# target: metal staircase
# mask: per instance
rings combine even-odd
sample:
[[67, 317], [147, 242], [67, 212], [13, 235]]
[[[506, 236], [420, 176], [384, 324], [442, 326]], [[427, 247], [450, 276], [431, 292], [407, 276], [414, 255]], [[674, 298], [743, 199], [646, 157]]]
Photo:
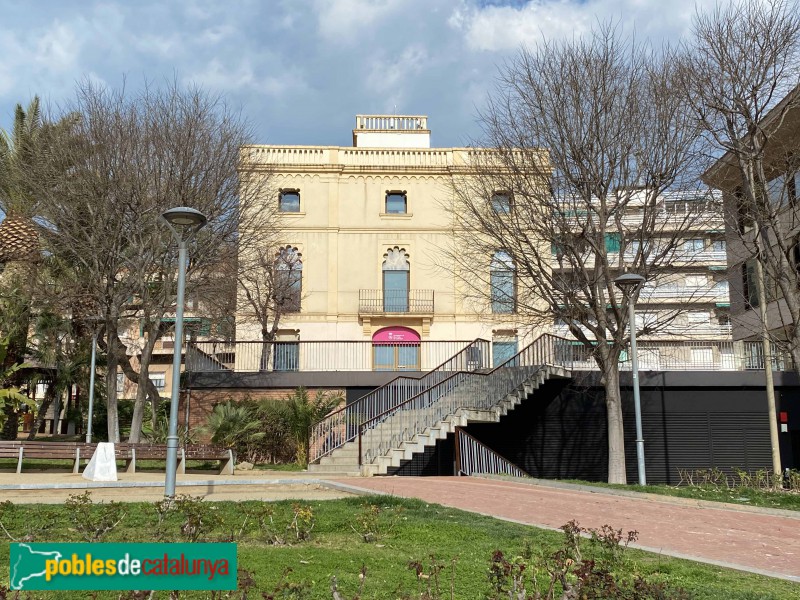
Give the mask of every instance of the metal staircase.
[[567, 377], [570, 371], [558, 362], [559, 348], [566, 340], [546, 333], [502, 365], [492, 369], [488, 368], [489, 344], [486, 340], [477, 340], [442, 365], [420, 378], [399, 377], [353, 403], [334, 412], [312, 427], [309, 472], [344, 472], [368, 475], [386, 474], [389, 469], [400, 465], [454, 431], [471, 423], [497, 422], [551, 377]]

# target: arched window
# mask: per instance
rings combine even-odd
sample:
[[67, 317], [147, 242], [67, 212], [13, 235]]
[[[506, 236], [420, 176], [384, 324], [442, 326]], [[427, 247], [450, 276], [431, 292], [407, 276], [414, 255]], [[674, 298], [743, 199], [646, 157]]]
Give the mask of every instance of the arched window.
[[491, 309], [494, 314], [509, 314], [516, 312], [516, 290], [515, 267], [511, 257], [505, 250], [499, 250], [493, 255], [490, 266]]
[[408, 255], [405, 250], [398, 247], [388, 249], [385, 255], [382, 268], [383, 280], [383, 303], [385, 312], [397, 312], [404, 313], [409, 311], [409, 285], [410, 265], [408, 261]]
[[282, 312], [299, 312], [301, 305], [302, 283], [302, 256], [295, 247], [287, 246], [277, 251], [274, 266], [274, 284], [273, 294], [275, 299], [276, 309]]

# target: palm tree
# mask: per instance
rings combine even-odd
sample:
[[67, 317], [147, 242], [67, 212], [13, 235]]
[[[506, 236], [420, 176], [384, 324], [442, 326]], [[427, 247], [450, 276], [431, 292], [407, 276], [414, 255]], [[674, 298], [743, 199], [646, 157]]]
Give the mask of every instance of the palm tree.
[[[25, 110], [20, 103], [16, 106], [13, 126], [10, 133], [0, 129], [0, 209], [5, 217], [0, 224], [0, 288], [2, 305], [14, 305], [14, 311], [6, 311], [0, 323], [0, 334], [8, 338], [8, 349], [0, 369], [23, 361], [27, 358], [29, 331], [32, 318], [33, 290], [42, 256], [38, 231], [34, 219], [38, 214], [39, 204], [35, 190], [41, 183], [45, 170], [65, 170], [60, 160], [54, 160], [56, 153], [51, 151], [55, 138], [69, 134], [78, 117], [70, 114], [53, 123], [44, 122], [41, 113], [39, 96], [33, 98]], [[4, 430], [16, 437], [15, 421]], [[14, 384], [21, 385], [21, 373], [16, 373]], [[17, 416], [6, 411], [12, 422]]]
[[344, 396], [340, 393], [325, 392], [321, 390], [311, 399], [307, 389], [301, 386], [291, 395], [286, 398], [288, 410], [290, 432], [297, 445], [297, 462], [303, 466], [307, 465], [310, 445], [309, 434], [311, 426], [323, 418], [341, 403]]
[[[21, 405], [29, 400], [12, 382], [16, 373], [28, 365], [16, 363], [6, 367], [0, 367], [0, 409], [0, 428], [4, 431], [8, 428], [14, 427], [14, 433], [16, 436], [17, 420], [18, 411]], [[8, 339], [4, 339], [0, 341], [0, 364], [5, 364], [8, 347]], [[13, 415], [14, 419], [10, 419]]]
[[25, 111], [20, 103], [16, 106], [14, 123], [11, 135], [0, 129], [0, 208], [6, 216], [0, 226], [0, 263], [35, 261], [39, 255], [39, 246], [38, 235], [32, 220], [36, 213], [36, 201], [30, 185], [28, 177], [39, 161], [44, 158], [42, 150], [45, 138], [45, 129], [42, 122], [39, 98], [35, 96]]
[[[21, 105], [16, 106], [14, 124], [10, 135], [0, 129], [0, 208], [6, 216], [0, 225], [0, 261], [4, 268], [0, 277], [6, 292], [15, 297], [18, 310], [11, 319], [5, 319], [3, 334], [8, 338], [8, 347], [0, 369], [7, 369], [12, 365], [23, 361], [26, 357], [31, 298], [30, 282], [33, 274], [33, 265], [40, 255], [38, 234], [32, 219], [35, 214], [35, 202], [28, 183], [28, 175], [35, 166], [42, 140], [42, 123], [39, 98], [35, 96], [25, 111]], [[6, 406], [4, 410], [8, 423], [0, 437], [16, 439], [17, 413]], [[20, 385], [19, 374], [15, 375], [13, 384]]]

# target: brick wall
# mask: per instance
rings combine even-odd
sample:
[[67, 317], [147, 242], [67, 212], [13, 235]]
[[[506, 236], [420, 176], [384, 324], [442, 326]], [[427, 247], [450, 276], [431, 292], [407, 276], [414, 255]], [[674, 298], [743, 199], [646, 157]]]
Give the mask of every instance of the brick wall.
[[[256, 400], [263, 399], [277, 399], [281, 400], [294, 393], [295, 388], [282, 389], [278, 388], [256, 389], [224, 388], [197, 390], [191, 390], [190, 401], [189, 428], [199, 432], [199, 428], [204, 427], [208, 417], [215, 405], [229, 401], [240, 401], [248, 398]], [[179, 406], [179, 426], [183, 427], [186, 423], [186, 392], [181, 394]], [[337, 388], [309, 388], [309, 395], [315, 394], [320, 390], [344, 394], [346, 390]]]

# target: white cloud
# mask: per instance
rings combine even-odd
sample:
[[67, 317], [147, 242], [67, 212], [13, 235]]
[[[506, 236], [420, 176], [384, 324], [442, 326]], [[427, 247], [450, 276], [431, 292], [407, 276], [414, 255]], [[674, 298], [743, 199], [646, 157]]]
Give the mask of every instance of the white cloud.
[[272, 97], [287, 95], [306, 89], [307, 85], [300, 74], [293, 70], [277, 69], [278, 75], [265, 75], [260, 69], [256, 69], [248, 58], [240, 57], [238, 66], [233, 66], [216, 59], [212, 60], [202, 69], [192, 73], [186, 78], [187, 82], [197, 83], [205, 87], [226, 93], [233, 93], [243, 90], [250, 90]]
[[69, 69], [73, 67], [80, 52], [82, 44], [72, 27], [64, 23], [56, 21], [47, 29], [41, 32], [35, 42], [33, 60], [51, 70], [58, 70]]
[[674, 39], [687, 32], [696, 4], [712, 4], [711, 0], [672, 0], [667, 11], [662, 0], [589, 0], [584, 2], [577, 0], [532, 0], [524, 4], [510, 6], [490, 5], [482, 7], [472, 4], [463, 3], [452, 11], [448, 21], [450, 27], [461, 31], [469, 48], [473, 50], [505, 53], [516, 50], [522, 45], [531, 45], [542, 39], [564, 38], [585, 33], [596, 23], [611, 20], [618, 21], [626, 28], [649, 37], [656, 41], [669, 38]]
[[369, 72], [366, 81], [368, 89], [382, 94], [387, 92], [400, 93], [407, 87], [413, 87], [415, 83], [414, 76], [424, 69], [428, 60], [427, 52], [424, 46], [415, 44], [405, 48], [398, 58], [385, 60], [377, 59], [370, 61]]
[[320, 34], [326, 41], [340, 45], [352, 45], [369, 34], [371, 28], [375, 28], [378, 23], [404, 6], [401, 0], [317, 0], [315, 4], [318, 21], [318, 29]]

